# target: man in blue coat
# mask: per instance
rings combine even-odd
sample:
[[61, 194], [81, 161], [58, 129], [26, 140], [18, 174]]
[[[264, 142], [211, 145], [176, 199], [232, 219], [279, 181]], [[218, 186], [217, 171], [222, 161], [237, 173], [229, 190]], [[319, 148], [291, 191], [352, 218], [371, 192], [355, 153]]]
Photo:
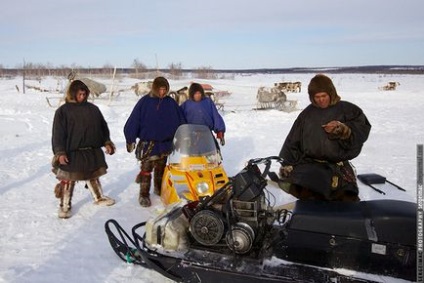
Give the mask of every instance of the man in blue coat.
[[219, 113], [213, 101], [209, 98], [205, 96], [204, 90], [201, 84], [196, 83], [192, 83], [189, 88], [189, 99], [184, 102], [181, 107], [188, 123], [193, 124], [206, 125], [211, 131], [215, 132], [217, 137], [220, 141], [221, 145], [225, 145], [224, 134], [226, 129], [224, 121], [222, 117]]
[[167, 157], [172, 150], [172, 143], [174, 135], [178, 127], [186, 122], [182, 112], [175, 100], [166, 95], [170, 89], [168, 81], [163, 77], [158, 77], [154, 80], [150, 93], [142, 97], [135, 106], [124, 127], [124, 133], [127, 145], [127, 151], [131, 152], [134, 150], [137, 138], [139, 139], [137, 146], [136, 155], [137, 159], [141, 161], [141, 170], [135, 181], [140, 184], [139, 204], [144, 207], [149, 207], [151, 204], [150, 196], [151, 176], [153, 170], [154, 176], [154, 192], [158, 195], [160, 195], [163, 172], [166, 165]]

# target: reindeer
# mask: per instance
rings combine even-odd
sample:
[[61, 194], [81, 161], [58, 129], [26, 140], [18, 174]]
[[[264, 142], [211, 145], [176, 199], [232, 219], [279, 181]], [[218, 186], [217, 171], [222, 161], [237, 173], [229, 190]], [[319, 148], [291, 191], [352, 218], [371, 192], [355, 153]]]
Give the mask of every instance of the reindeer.
[[139, 82], [132, 86], [131, 85], [131, 90], [133, 90], [137, 96], [142, 96], [147, 94], [150, 92], [153, 82], [154, 81], [149, 81], [145, 82]]
[[188, 87], [184, 87], [176, 91], [170, 91], [168, 95], [171, 97], [180, 105], [184, 102], [189, 98], [188, 91]]
[[274, 86], [281, 90], [281, 91], [292, 92], [301, 92], [301, 82], [299, 81], [295, 81], [297, 82], [284, 82], [274, 83]]
[[381, 88], [378, 88], [386, 91], [392, 90], [396, 90], [396, 87], [401, 84], [399, 82], [391, 81], [392, 82], [387, 82], [389, 83]]

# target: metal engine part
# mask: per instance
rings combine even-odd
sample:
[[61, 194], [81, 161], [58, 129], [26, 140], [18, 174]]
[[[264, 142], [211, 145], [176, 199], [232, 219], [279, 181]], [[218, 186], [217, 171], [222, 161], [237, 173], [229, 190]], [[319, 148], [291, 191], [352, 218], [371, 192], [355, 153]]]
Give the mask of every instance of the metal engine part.
[[231, 227], [230, 231], [227, 232], [226, 237], [226, 241], [229, 248], [238, 254], [243, 254], [249, 252], [252, 247], [255, 236], [254, 230], [247, 224], [243, 222], [239, 222]]
[[220, 216], [216, 213], [210, 210], [202, 210], [194, 215], [190, 222], [190, 231], [195, 240], [201, 244], [207, 246], [211, 246], [216, 244], [220, 241], [223, 236], [224, 232], [224, 225], [223, 221]]

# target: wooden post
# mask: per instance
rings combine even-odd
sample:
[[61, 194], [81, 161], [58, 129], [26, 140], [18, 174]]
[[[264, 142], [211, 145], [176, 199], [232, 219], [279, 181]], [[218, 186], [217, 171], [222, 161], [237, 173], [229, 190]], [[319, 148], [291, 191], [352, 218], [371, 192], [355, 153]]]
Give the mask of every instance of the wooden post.
[[418, 144], [417, 147], [417, 257], [417, 283], [423, 283], [424, 281], [423, 268], [424, 270], [423, 251], [423, 176], [424, 172], [423, 167], [423, 144]]
[[109, 100], [108, 105], [110, 105], [112, 101], [112, 98], [114, 94], [115, 82], [116, 71], [116, 67], [115, 65], [112, 77], [112, 83], [110, 92], [109, 96]]
[[25, 94], [25, 72], [26, 74], [25, 70], [26, 66], [25, 68], [26, 63], [25, 62], [25, 58], [23, 61], [23, 69], [22, 67], [23, 73], [23, 94]]

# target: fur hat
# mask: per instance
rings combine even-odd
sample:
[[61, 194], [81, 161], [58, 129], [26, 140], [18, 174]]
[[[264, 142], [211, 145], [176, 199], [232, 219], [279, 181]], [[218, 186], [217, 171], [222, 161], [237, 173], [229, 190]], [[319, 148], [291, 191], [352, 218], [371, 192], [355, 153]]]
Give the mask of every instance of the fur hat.
[[152, 85], [151, 92], [153, 96], [158, 96], [159, 92], [159, 88], [164, 87], [166, 88], [166, 93], [168, 93], [170, 89], [169, 83], [166, 78], [162, 77], [156, 77], [153, 82]]
[[317, 93], [322, 92], [326, 92], [330, 97], [330, 105], [333, 105], [340, 101], [340, 96], [338, 96], [336, 89], [331, 79], [328, 77], [322, 74], [318, 74], [312, 78], [308, 86], [308, 90], [309, 96], [311, 103], [315, 105], [314, 99], [314, 95]]
[[88, 87], [85, 83], [80, 80], [75, 80], [71, 82], [68, 88], [65, 100], [67, 102], [77, 102], [76, 96], [79, 91], [81, 90], [86, 92], [86, 97], [84, 101], [86, 101], [87, 100], [90, 93], [90, 91]]
[[201, 84], [197, 83], [192, 83], [189, 88], [189, 97], [192, 101], [193, 100], [194, 94], [199, 91], [201, 94], [202, 99], [205, 95], [204, 90]]

